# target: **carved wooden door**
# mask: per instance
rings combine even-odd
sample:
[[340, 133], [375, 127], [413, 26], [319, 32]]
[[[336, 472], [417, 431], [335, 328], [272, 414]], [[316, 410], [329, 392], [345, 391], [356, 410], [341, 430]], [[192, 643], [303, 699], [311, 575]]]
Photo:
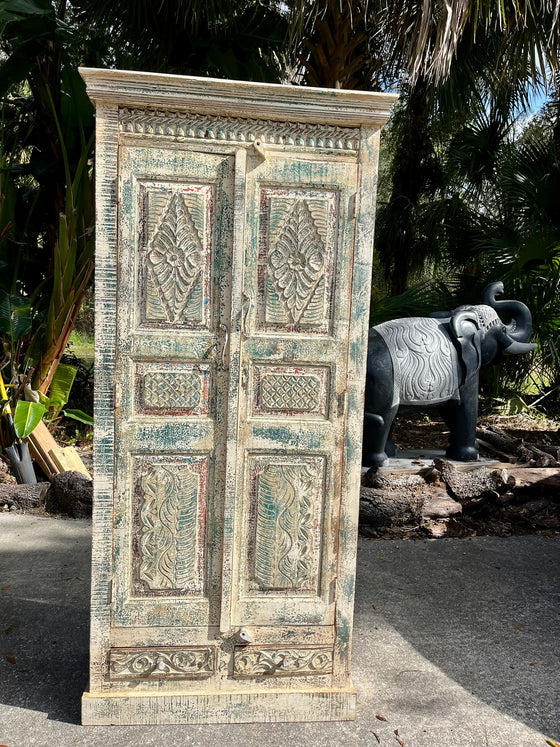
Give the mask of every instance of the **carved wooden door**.
[[[236, 442], [237, 483], [230, 509], [234, 518], [231, 536], [232, 574], [222, 609], [222, 625], [245, 628], [252, 643], [235, 648], [235, 671], [244, 676], [258, 675], [267, 660], [270, 674], [286, 675], [289, 671], [309, 674], [332, 673], [336, 596], [334, 592], [337, 573], [336, 544], [327, 539], [336, 535], [340, 508], [347, 377], [348, 340], [354, 241], [353, 212], [357, 186], [356, 160], [327, 159], [289, 153], [249, 154], [247, 166], [245, 242], [240, 367], [241, 378], [238, 435]], [[305, 639], [296, 631], [305, 628]]]
[[[153, 644], [168, 645], [174, 642], [173, 627], [207, 627], [218, 623], [221, 563], [221, 531], [223, 508], [228, 372], [226, 362], [230, 307], [229, 276], [231, 269], [232, 231], [231, 204], [235, 156], [180, 149], [123, 147], [119, 153], [120, 218], [117, 327], [116, 476], [117, 514], [115, 529], [115, 569], [112, 622], [117, 631], [125, 627], [128, 647], [148, 637]], [[134, 652], [113, 652], [113, 674], [126, 673], [132, 667]], [[193, 667], [211, 659], [209, 649], [201, 649]]]

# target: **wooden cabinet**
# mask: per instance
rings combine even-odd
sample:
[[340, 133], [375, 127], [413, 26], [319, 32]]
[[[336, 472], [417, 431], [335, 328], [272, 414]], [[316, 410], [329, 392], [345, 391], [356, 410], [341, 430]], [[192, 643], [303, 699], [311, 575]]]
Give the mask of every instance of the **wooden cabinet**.
[[97, 111], [96, 388], [94, 474], [95, 485], [90, 686], [83, 699], [83, 723], [157, 723], [353, 719], [355, 698], [349, 670], [360, 467], [361, 426], [379, 132], [388, 115], [394, 96], [86, 69], [81, 71]]

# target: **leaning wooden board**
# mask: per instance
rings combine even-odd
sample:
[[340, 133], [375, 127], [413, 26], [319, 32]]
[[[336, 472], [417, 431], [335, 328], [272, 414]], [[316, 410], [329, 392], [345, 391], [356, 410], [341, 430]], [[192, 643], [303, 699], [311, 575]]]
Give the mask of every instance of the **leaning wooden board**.
[[50, 479], [55, 475], [67, 471], [76, 471], [92, 478], [74, 446], [60, 447], [42, 420], [35, 428], [28, 438], [28, 442], [32, 458], [36, 461], [46, 476]]
[[360, 475], [363, 395], [379, 137], [396, 97], [387, 95], [88, 69], [81, 71], [97, 115], [96, 386], [95, 400], [93, 560], [90, 685], [82, 700], [84, 723], [181, 723], [350, 719], [355, 715], [355, 690], [349, 677]]

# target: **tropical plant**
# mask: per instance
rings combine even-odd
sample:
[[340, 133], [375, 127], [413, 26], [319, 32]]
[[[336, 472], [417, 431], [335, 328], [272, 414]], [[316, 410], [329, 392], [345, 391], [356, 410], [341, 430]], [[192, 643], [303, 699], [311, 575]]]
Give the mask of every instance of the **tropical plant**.
[[92, 195], [93, 109], [76, 68], [84, 36], [66, 22], [69, 3], [61, 2], [56, 6], [47, 0], [6, 0], [0, 9], [0, 50], [4, 53], [0, 68], [0, 92], [3, 123], [0, 168], [0, 266], [9, 269], [0, 276], [0, 331], [7, 364], [4, 368], [14, 405], [30, 382], [36, 390], [47, 391], [63, 352], [93, 268], [93, 199]]

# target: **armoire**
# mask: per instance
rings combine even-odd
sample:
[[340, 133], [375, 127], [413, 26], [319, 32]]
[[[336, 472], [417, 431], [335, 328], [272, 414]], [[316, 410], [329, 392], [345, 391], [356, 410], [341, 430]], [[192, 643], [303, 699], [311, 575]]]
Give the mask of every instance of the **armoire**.
[[90, 683], [82, 699], [83, 724], [123, 724], [341, 720], [354, 718], [356, 697], [350, 666], [361, 457], [363, 401], [380, 131], [396, 98], [392, 94], [310, 88], [113, 70], [80, 69], [96, 111], [95, 427]]

